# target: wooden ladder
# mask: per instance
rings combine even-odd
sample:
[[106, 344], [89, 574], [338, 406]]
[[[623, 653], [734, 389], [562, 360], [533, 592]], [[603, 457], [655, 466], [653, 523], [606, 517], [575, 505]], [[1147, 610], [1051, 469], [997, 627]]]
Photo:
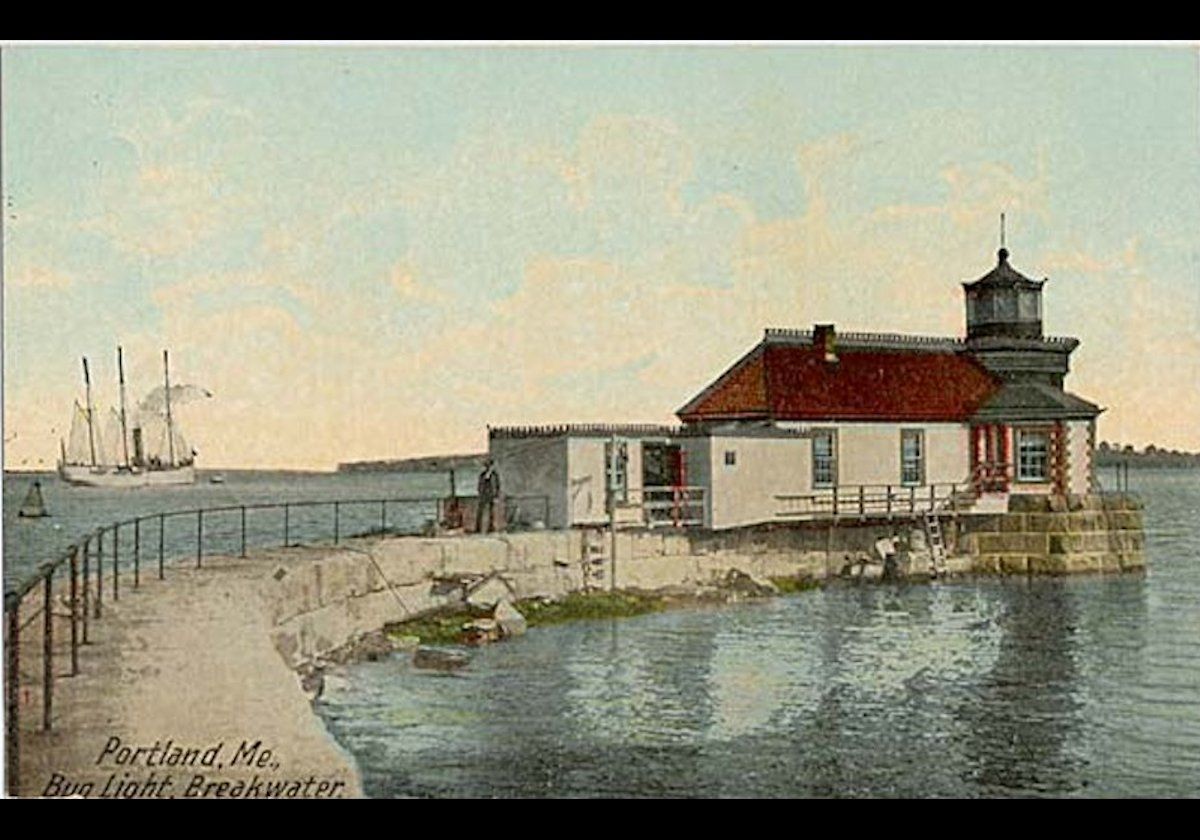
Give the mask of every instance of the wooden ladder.
[[924, 515], [924, 522], [927, 541], [930, 553], [931, 571], [932, 577], [936, 578], [946, 574], [946, 547], [939, 517], [936, 511], [927, 511]]
[[594, 588], [596, 582], [602, 581], [605, 576], [605, 565], [608, 559], [607, 542], [607, 532], [601, 528], [587, 528], [583, 530], [581, 567], [583, 575], [584, 591]]

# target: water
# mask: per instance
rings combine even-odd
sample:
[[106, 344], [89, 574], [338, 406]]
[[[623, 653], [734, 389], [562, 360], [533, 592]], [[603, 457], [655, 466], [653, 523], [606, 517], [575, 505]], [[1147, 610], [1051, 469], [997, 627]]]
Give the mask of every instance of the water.
[[[87, 532], [140, 516], [229, 505], [359, 499], [433, 498], [448, 494], [448, 474], [374, 473], [295, 473], [260, 471], [223, 471], [224, 484], [209, 484], [208, 473], [199, 474], [197, 484], [155, 488], [117, 489], [73, 487], [51, 474], [6, 474], [3, 483], [3, 517], [4, 579], [6, 587], [28, 575], [33, 568], [58, 556]], [[331, 540], [333, 535], [332, 507], [300, 507], [288, 511], [288, 542]], [[205, 553], [237, 553], [240, 549], [240, 512], [206, 515], [203, 527]], [[168, 517], [164, 527], [164, 554], [171, 558], [196, 557], [196, 517]], [[283, 540], [283, 512], [277, 509], [247, 513], [247, 546], [279, 546]], [[339, 512], [339, 535], [347, 536], [381, 527], [380, 505], [344, 505]], [[387, 508], [387, 528], [416, 529], [435, 515], [433, 503], [393, 504]], [[32, 481], [40, 481], [49, 518], [21, 519], [16, 515]], [[158, 522], [145, 523], [139, 536], [144, 548], [157, 560]], [[129, 560], [134, 537], [132, 528], [123, 528], [120, 537], [123, 562]], [[457, 473], [458, 487], [473, 487], [473, 474]]]
[[1193, 526], [1200, 509], [1200, 472], [1163, 471], [1130, 476], [1146, 502], [1149, 572], [1144, 575], [1025, 580], [986, 580], [940, 585], [837, 586], [761, 603], [538, 628], [518, 640], [473, 651], [470, 668], [452, 675], [413, 671], [403, 657], [355, 666], [328, 688], [320, 709], [333, 735], [355, 755], [370, 796], [964, 796], [1199, 796], [1200, 792], [1200, 540]]

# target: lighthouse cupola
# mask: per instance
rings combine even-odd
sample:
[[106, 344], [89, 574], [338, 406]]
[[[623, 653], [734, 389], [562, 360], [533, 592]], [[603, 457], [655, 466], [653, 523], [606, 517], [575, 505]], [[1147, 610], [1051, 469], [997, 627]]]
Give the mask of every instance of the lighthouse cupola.
[[1003, 246], [998, 252], [997, 266], [978, 280], [963, 283], [965, 295], [967, 335], [968, 341], [988, 338], [1042, 339], [1042, 287], [1045, 281], [1037, 281], [1023, 275], [1008, 263], [1009, 253]]

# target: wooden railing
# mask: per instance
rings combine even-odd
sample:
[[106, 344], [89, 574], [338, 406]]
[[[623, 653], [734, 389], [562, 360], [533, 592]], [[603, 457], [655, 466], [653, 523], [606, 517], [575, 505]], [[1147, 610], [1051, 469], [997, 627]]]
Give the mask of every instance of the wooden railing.
[[696, 486], [649, 486], [640, 488], [631, 488], [627, 491], [625, 503], [640, 507], [643, 514], [643, 523], [648, 527], [695, 527], [704, 525], [704, 488]]
[[842, 485], [801, 494], [776, 494], [777, 518], [781, 520], [808, 520], [854, 518], [862, 519], [884, 517], [909, 516], [932, 511], [956, 512], [969, 504], [973, 497], [970, 484], [964, 483], [935, 483], [926, 485]]

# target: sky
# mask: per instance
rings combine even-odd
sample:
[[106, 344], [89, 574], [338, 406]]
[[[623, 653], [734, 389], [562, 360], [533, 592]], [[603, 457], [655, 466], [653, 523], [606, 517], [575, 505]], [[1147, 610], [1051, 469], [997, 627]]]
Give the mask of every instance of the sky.
[[2, 50], [4, 467], [52, 468], [83, 387], [79, 357], [89, 356], [98, 406], [116, 401], [116, 347], [121, 344], [132, 397], [160, 383], [162, 349], [171, 350], [173, 380], [207, 388], [214, 396], [178, 410], [202, 467], [332, 468], [340, 461], [483, 450], [490, 425], [562, 422], [663, 422], [772, 328], [834, 322], [839, 329], [961, 336], [964, 330], [961, 285], [994, 267], [1000, 212], [1006, 212], [1011, 263], [1028, 276], [1045, 278], [1045, 331], [1080, 338], [1066, 387], [1102, 406], [1099, 439], [1200, 451], [1200, 72], [1196, 47], [864, 46], [414, 48], [16, 46]]

